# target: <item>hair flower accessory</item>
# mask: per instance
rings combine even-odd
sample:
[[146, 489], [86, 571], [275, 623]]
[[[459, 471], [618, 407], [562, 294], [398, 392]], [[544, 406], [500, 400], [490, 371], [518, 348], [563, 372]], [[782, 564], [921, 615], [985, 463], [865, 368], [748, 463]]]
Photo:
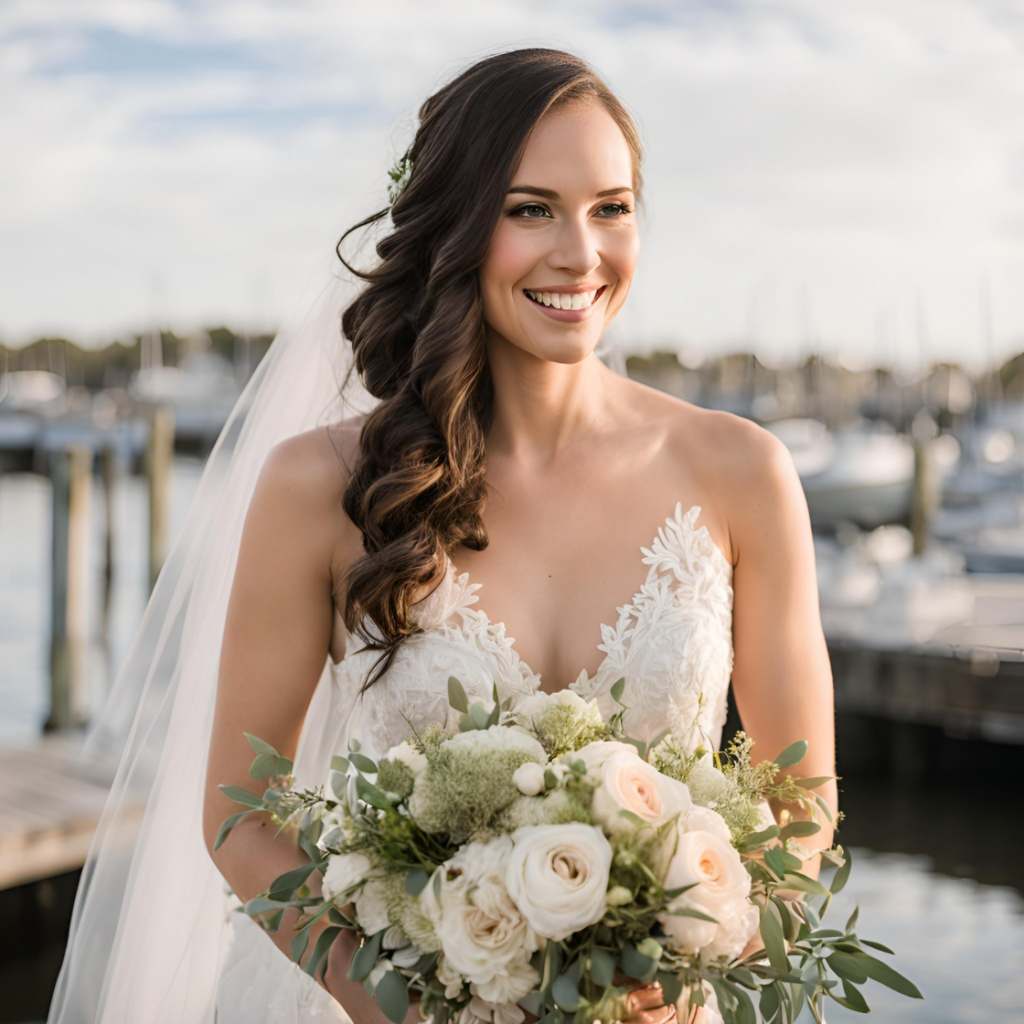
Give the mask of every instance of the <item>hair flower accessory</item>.
[[389, 200], [392, 205], [395, 203], [407, 184], [412, 170], [411, 151], [412, 145], [405, 152], [387, 172], [391, 181], [388, 187]]

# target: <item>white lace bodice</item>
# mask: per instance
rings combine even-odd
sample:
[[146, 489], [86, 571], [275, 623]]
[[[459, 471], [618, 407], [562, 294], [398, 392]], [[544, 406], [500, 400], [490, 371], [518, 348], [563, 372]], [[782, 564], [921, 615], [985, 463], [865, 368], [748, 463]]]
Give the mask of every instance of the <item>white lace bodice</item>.
[[[617, 623], [601, 626], [603, 659], [594, 678], [583, 671], [570, 687], [587, 699], [596, 699], [607, 716], [617, 710], [609, 691], [616, 679], [626, 677], [624, 725], [631, 736], [648, 741], [670, 728], [717, 747], [725, 720], [727, 691], [732, 671], [732, 567], [705, 527], [696, 525], [701, 506], [693, 505], [684, 515], [679, 502], [649, 547], [639, 549], [649, 569], [646, 581], [628, 603], [619, 607]], [[472, 698], [490, 700], [493, 679], [501, 696], [532, 693], [541, 686], [540, 676], [521, 659], [502, 622], [494, 623], [475, 605], [480, 584], [470, 582], [468, 573], [457, 574], [450, 559], [447, 575], [429, 595], [413, 607], [413, 619], [422, 630], [403, 643], [387, 673], [358, 700], [351, 732], [374, 757], [430, 724], [455, 726], [457, 715], [448, 705], [447, 680], [452, 674], [459, 678]], [[331, 669], [334, 686], [355, 696], [378, 652], [358, 650], [359, 639], [349, 635], [349, 654]]]

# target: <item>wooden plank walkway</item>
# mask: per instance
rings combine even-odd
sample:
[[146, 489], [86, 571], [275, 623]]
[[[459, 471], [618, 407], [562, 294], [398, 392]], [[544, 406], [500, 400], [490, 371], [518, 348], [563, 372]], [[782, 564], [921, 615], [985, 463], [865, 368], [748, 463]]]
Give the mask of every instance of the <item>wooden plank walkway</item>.
[[[5, 781], [0, 790], [0, 890], [13, 887], [79, 868], [83, 865], [106, 799], [110, 781], [109, 774], [99, 762], [78, 759], [81, 738], [54, 733], [39, 737], [23, 745], [0, 748], [0, 777]], [[120, 838], [124, 843], [133, 843], [144, 809], [140, 803], [126, 817], [126, 826]]]

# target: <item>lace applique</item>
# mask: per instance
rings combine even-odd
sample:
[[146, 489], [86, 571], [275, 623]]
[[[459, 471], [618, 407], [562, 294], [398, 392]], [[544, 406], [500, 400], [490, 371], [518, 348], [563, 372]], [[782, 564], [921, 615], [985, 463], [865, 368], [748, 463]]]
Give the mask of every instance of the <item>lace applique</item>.
[[[615, 626], [601, 625], [603, 662], [592, 679], [584, 669], [569, 687], [587, 699], [596, 699], [606, 716], [617, 710], [610, 694], [611, 684], [625, 675], [626, 728], [633, 737], [649, 741], [669, 727], [695, 745], [702, 741], [717, 747], [726, 715], [726, 698], [733, 665], [731, 566], [704, 526], [695, 526], [701, 507], [695, 504], [684, 515], [679, 502], [649, 547], [640, 549], [649, 568], [647, 579], [628, 604], [621, 606]], [[475, 605], [480, 584], [469, 582], [468, 573], [457, 574], [450, 559], [447, 573], [435, 590], [413, 607], [413, 621], [422, 629], [401, 647], [386, 675], [361, 697], [363, 745], [374, 757], [431, 723], [453, 728], [458, 716], [447, 704], [447, 678], [453, 674], [462, 681], [471, 699], [489, 700], [495, 682], [501, 697], [536, 692], [542, 678], [520, 658], [502, 623], [494, 623]], [[377, 653], [354, 651], [333, 668], [337, 685], [359, 687]]]

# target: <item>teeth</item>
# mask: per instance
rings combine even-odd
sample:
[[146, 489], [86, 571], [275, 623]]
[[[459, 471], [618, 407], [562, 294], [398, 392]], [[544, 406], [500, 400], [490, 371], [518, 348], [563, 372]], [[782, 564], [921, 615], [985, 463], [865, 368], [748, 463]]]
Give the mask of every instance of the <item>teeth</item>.
[[586, 308], [593, 304], [598, 290], [581, 293], [555, 293], [526, 291], [527, 295], [533, 300], [553, 308], [569, 310], [568, 309], [576, 310]]

